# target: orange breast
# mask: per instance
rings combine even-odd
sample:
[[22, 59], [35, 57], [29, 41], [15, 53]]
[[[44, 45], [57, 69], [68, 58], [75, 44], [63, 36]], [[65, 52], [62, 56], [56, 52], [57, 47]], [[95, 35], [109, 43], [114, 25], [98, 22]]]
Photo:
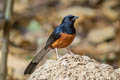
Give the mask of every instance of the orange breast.
[[75, 35], [76, 34], [70, 35], [72, 34], [61, 33], [61, 37], [57, 40], [50, 46], [53, 48], [64, 48], [70, 45], [74, 39]]

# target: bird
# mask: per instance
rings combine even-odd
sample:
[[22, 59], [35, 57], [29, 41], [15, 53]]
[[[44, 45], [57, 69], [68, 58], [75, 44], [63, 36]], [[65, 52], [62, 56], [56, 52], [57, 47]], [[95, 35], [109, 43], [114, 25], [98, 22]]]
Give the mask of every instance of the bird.
[[55, 49], [56, 51], [56, 55], [58, 55], [57, 49], [66, 48], [71, 44], [74, 39], [76, 34], [76, 30], [75, 29], [74, 24], [77, 18], [80, 18], [77, 16], [72, 15], [68, 15], [64, 17], [60, 25], [57, 26], [52, 33], [48, 39], [46, 43], [45, 47], [38, 51], [36, 56], [35, 56], [27, 67], [24, 72], [24, 74], [31, 74], [35, 69], [38, 64], [44, 57], [51, 49]]

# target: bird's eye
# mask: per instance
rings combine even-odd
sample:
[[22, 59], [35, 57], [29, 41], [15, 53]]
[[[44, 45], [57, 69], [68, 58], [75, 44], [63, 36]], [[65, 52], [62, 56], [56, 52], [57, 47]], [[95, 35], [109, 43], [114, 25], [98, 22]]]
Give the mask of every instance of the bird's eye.
[[72, 16], [68, 18], [70, 18], [71, 19], [75, 17], [73, 16]]
[[72, 21], [72, 17], [70, 17], [69, 20]]
[[73, 17], [69, 17], [69, 20], [72, 21]]

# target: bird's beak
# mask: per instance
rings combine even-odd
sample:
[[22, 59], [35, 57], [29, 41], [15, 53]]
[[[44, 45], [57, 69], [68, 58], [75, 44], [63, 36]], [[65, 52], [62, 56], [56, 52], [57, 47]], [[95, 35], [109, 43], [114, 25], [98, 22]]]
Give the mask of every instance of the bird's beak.
[[77, 16], [73, 16], [75, 17], [71, 20], [75, 20], [80, 17]]

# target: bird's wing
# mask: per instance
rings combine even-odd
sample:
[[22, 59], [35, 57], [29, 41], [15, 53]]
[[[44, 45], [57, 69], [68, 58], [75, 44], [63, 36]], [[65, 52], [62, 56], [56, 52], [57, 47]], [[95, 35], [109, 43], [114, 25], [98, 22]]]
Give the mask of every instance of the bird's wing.
[[61, 34], [60, 36], [60, 32], [57, 33], [53, 32], [48, 39], [46, 43], [46, 46], [50, 46], [53, 42], [60, 38]]

